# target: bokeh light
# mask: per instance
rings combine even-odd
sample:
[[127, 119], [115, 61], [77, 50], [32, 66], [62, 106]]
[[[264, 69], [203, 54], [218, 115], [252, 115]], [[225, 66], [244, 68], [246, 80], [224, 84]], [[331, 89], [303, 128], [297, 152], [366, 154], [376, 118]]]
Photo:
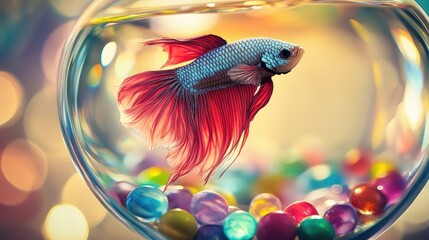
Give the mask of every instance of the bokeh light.
[[89, 233], [89, 227], [84, 215], [82, 213], [78, 208], [72, 205], [65, 204], [61, 204], [53, 207], [49, 212], [44, 223], [44, 235], [46, 239], [53, 240], [87, 240]]
[[22, 203], [28, 198], [29, 194], [29, 192], [21, 190], [18, 189], [11, 184], [5, 177], [1, 171], [0, 172], [0, 204], [7, 206], [14, 206], [18, 205]]
[[102, 66], [106, 67], [107, 66], [111, 63], [114, 58], [116, 54], [117, 46], [116, 42], [108, 42], [104, 47], [101, 53], [101, 62]]
[[103, 71], [102, 66], [99, 64], [95, 64], [91, 69], [88, 74], [88, 85], [91, 87], [95, 87], [99, 86], [101, 78]]
[[68, 35], [72, 29], [75, 21], [69, 21], [62, 24], [55, 29], [49, 36], [45, 42], [42, 50], [41, 57], [41, 64], [43, 72], [48, 80], [54, 83], [58, 82], [57, 81], [58, 73], [58, 67], [61, 54], [64, 45]]
[[69, 179], [65, 185], [62, 192], [61, 198], [63, 203], [67, 204], [71, 204], [79, 208], [85, 217], [87, 221], [89, 226], [92, 227], [98, 224], [103, 220], [107, 213], [105, 209], [98, 200], [92, 193], [86, 185], [82, 178], [75, 172]]
[[315, 166], [312, 168], [311, 169], [314, 179], [319, 180], [323, 180], [330, 176], [331, 172], [331, 170], [328, 165], [322, 164], [320, 165]]
[[1, 169], [5, 177], [12, 185], [21, 190], [26, 191], [31, 191], [38, 190], [45, 182], [48, 170], [48, 166], [46, 158], [42, 150], [35, 145], [25, 140], [15, 140], [6, 147], [1, 158]]
[[395, 28], [394, 30], [393, 28], [394, 37], [400, 50], [404, 56], [406, 56], [407, 59], [411, 60], [416, 63], [420, 63], [420, 57], [418, 49], [414, 46], [416, 46], [414, 41], [413, 41], [412, 37], [408, 31], [404, 29], [399, 28]]
[[19, 81], [11, 73], [0, 71], [0, 107], [1, 105], [0, 112], [0, 127], [8, 125], [18, 118], [21, 111], [22, 104], [23, 100], [23, 92], [22, 87]]
[[24, 130], [27, 138], [43, 149], [47, 154], [66, 155], [68, 154], [64, 146], [58, 119], [56, 99], [56, 88], [52, 85], [48, 85], [37, 93], [30, 101], [25, 109], [24, 118]]

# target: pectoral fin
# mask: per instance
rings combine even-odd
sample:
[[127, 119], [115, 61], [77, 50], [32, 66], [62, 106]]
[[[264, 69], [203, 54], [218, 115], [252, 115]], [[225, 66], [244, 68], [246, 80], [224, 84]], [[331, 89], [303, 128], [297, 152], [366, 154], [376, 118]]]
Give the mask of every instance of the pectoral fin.
[[240, 84], [249, 84], [253, 85], [258, 86], [260, 85], [262, 80], [259, 66], [252, 66], [241, 64], [232, 68], [228, 71], [228, 75], [231, 79], [233, 81]]

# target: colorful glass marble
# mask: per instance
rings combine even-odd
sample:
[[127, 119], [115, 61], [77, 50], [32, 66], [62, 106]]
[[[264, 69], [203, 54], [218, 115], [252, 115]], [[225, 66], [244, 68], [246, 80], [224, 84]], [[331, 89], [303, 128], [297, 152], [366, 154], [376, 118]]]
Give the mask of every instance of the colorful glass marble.
[[299, 201], [291, 204], [284, 209], [284, 213], [285, 212], [292, 216], [298, 225], [304, 218], [314, 215], [319, 215], [319, 214], [315, 207], [311, 204], [307, 202], [303, 201]]
[[405, 179], [398, 172], [394, 171], [391, 171], [380, 177], [376, 179], [375, 180], [374, 184], [377, 188], [377, 189], [381, 191], [386, 198], [387, 200], [387, 205], [390, 205], [395, 203], [398, 202], [402, 195], [405, 189], [406, 185]]
[[155, 187], [148, 185], [138, 187], [129, 193], [127, 198], [126, 205], [127, 209], [132, 213], [137, 216], [141, 217], [145, 221], [152, 221], [156, 220], [162, 216], [168, 209], [168, 200], [164, 193], [159, 189]]
[[290, 183], [290, 179], [280, 174], [264, 174], [266, 175], [261, 175], [254, 183], [252, 187], [252, 191], [255, 193], [270, 193], [279, 196], [281, 196], [283, 191], [287, 188]]
[[251, 202], [249, 208], [249, 213], [255, 217], [258, 221], [260, 219], [268, 213], [280, 210], [282, 206], [280, 201], [279, 198], [272, 194], [268, 193], [263, 193], [254, 197], [254, 198]]
[[202, 225], [198, 230], [193, 240], [227, 240], [227, 237], [226, 237], [222, 226], [218, 225]]
[[350, 197], [350, 203], [361, 213], [365, 215], [373, 214], [377, 214], [381, 213], [386, 205], [387, 201], [385, 196], [373, 184], [365, 183], [366, 184], [361, 184], [355, 187], [351, 190]]
[[305, 161], [299, 154], [290, 152], [290, 153], [284, 155], [277, 163], [275, 171], [279, 172], [284, 176], [288, 178], [292, 178], [296, 177], [306, 170], [308, 167], [306, 162]]
[[197, 229], [197, 223], [193, 216], [188, 212], [182, 209], [177, 208], [167, 211], [159, 220], [158, 227], [160, 232], [173, 239], [178, 240], [184, 240], [193, 239], [196, 233]]
[[357, 213], [353, 207], [348, 203], [337, 203], [329, 208], [325, 213], [323, 217], [331, 223], [334, 229], [337, 236], [342, 236], [353, 231], [358, 223], [358, 217]]
[[116, 183], [115, 183], [109, 192], [110, 192], [111, 196], [115, 198], [123, 207], [126, 207], [126, 203], [127, 197], [130, 192], [136, 188], [137, 187], [133, 184], [127, 181], [121, 181]]
[[388, 172], [393, 171], [395, 170], [395, 166], [392, 163], [388, 162], [374, 162], [376, 163], [372, 164], [370, 171], [370, 177], [373, 179], [386, 175]]
[[294, 240], [296, 236], [297, 232], [297, 225], [293, 217], [288, 214], [281, 211], [278, 211], [269, 213], [260, 219], [257, 232], [257, 236], [258, 240]]
[[226, 200], [219, 194], [213, 191], [209, 190], [204, 190], [199, 192], [194, 195], [191, 201], [191, 211], [199, 223], [204, 224], [221, 224], [225, 218], [228, 214], [228, 204]]
[[326, 188], [336, 184], [341, 185], [346, 184], [345, 179], [340, 169], [336, 166], [331, 165], [327, 164], [318, 164], [308, 169], [296, 178], [296, 181], [294, 182], [296, 191], [305, 193], [309, 191], [318, 189], [322, 188]]
[[154, 166], [146, 169], [140, 172], [136, 180], [138, 185], [152, 185], [158, 187], [166, 184], [170, 174], [168, 170], [158, 167]]
[[320, 216], [310, 216], [306, 218], [305, 218], [300, 224], [297, 230], [297, 233], [300, 240], [331, 240], [335, 238], [335, 232], [333, 227], [330, 222]]
[[372, 159], [372, 155], [367, 151], [363, 149], [351, 149], [346, 153], [345, 160], [343, 166], [344, 170], [349, 173], [359, 176], [363, 176], [367, 175], [371, 167]]
[[256, 232], [257, 226], [257, 221], [252, 215], [247, 212], [240, 210], [234, 212], [229, 214], [226, 218], [223, 225], [223, 229], [225, 234], [229, 240], [247, 240], [252, 239]]
[[[191, 202], [193, 195], [190, 190], [181, 186], [170, 186], [166, 189], [165, 193], [168, 199], [169, 207], [169, 209], [179, 208], [185, 210], [189, 212], [191, 211]], [[163, 189], [163, 187], [160, 188]]]
[[310, 203], [316, 208], [319, 213], [323, 213], [331, 206], [335, 203], [339, 202], [348, 201], [349, 194], [349, 190], [347, 186], [341, 185], [332, 185], [332, 187], [319, 189], [312, 191], [305, 196], [302, 200]]

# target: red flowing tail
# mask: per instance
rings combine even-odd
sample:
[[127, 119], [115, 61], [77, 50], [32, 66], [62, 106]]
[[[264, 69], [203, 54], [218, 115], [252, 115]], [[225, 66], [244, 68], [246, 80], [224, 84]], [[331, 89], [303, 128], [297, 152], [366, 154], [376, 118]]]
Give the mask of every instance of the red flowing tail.
[[127, 78], [120, 87], [118, 94], [118, 100], [121, 112], [121, 120], [125, 126], [139, 129], [144, 135], [148, 137], [151, 148], [160, 147], [170, 147], [167, 160], [173, 169], [167, 185], [195, 169], [199, 170], [199, 175], [206, 175], [206, 182], [222, 162], [230, 158], [234, 160], [241, 150], [249, 132], [249, 125], [258, 111], [268, 103], [272, 93], [273, 85], [271, 79], [258, 88], [253, 85], [238, 85], [223, 89], [215, 90], [197, 95], [192, 94], [183, 88], [175, 77], [175, 70], [150, 71], [141, 73]]

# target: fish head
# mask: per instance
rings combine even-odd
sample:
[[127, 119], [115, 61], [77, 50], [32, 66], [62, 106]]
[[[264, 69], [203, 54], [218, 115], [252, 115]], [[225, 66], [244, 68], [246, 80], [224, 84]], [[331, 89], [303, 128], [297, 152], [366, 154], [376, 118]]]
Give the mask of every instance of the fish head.
[[269, 72], [276, 74], [284, 74], [289, 72], [298, 64], [304, 53], [304, 49], [297, 45], [284, 42], [276, 42], [276, 44], [270, 44], [270, 46], [263, 55], [261, 61], [264, 68]]

